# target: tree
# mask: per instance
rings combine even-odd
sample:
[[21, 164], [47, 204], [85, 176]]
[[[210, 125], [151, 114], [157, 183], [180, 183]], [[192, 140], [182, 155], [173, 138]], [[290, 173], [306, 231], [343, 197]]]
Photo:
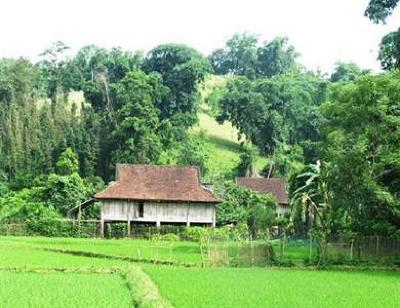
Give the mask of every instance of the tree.
[[128, 73], [121, 82], [115, 85], [114, 89], [116, 102], [118, 107], [117, 114], [117, 126], [113, 133], [113, 162], [136, 163], [153, 163], [157, 161], [162, 150], [162, 134], [157, 133], [160, 128], [159, 110], [155, 107], [160, 99], [163, 88], [160, 84], [160, 79], [158, 75], [153, 74], [147, 75], [140, 71]]
[[220, 226], [234, 222], [237, 223], [247, 224], [252, 234], [254, 235], [259, 232], [264, 233], [274, 224], [275, 218], [275, 210], [277, 205], [275, 199], [270, 195], [259, 194], [248, 189], [227, 181], [220, 189], [219, 193], [224, 201], [217, 206], [217, 222]]
[[257, 62], [257, 47], [258, 39], [256, 35], [247, 33], [240, 34], [235, 34], [227, 41], [224, 49], [217, 49], [211, 54], [209, 58], [216, 74], [228, 74], [243, 75], [249, 78], [255, 78]]
[[358, 234], [389, 234], [400, 227], [400, 214], [398, 178], [400, 174], [400, 161], [398, 151], [400, 146], [398, 126], [400, 122], [399, 109], [400, 77], [398, 73], [373, 76], [362, 76], [354, 84], [333, 86], [331, 100], [323, 106], [323, 112], [327, 120], [324, 130], [324, 158], [333, 166], [330, 171], [329, 182], [329, 189], [332, 194], [332, 207], [336, 215], [340, 217], [342, 221], [346, 221], [352, 231]]
[[233, 35], [226, 43], [225, 48], [215, 50], [209, 57], [215, 73], [224, 75], [229, 74], [245, 76], [251, 79], [261, 76], [268, 77], [298, 71], [298, 66], [296, 62], [298, 55], [293, 46], [289, 45], [287, 38], [281, 37], [275, 37], [271, 42], [266, 41], [259, 47], [257, 35], [246, 33]]
[[74, 152], [72, 148], [68, 147], [62, 152], [56, 165], [57, 167], [58, 173], [61, 175], [70, 175], [79, 171], [79, 162], [77, 154]]
[[80, 177], [78, 173], [74, 173], [69, 175], [61, 175], [63, 176], [52, 174], [46, 179], [42, 187], [38, 187], [38, 199], [50, 205], [65, 217], [68, 213], [68, 211], [91, 196], [94, 192], [93, 187], [86, 181]]
[[240, 135], [244, 135], [252, 144], [257, 145], [263, 154], [272, 154], [279, 143], [300, 144], [306, 148], [307, 160], [313, 156], [315, 151], [315, 142], [319, 137], [319, 125], [322, 118], [318, 109], [318, 105], [325, 100], [326, 92], [326, 82], [310, 74], [294, 76], [286, 76], [282, 75], [271, 78], [260, 78], [252, 81], [243, 76], [236, 77], [229, 80], [220, 103], [221, 114], [216, 119], [221, 123], [228, 119], [239, 131]]
[[399, 1], [400, 0], [370, 0], [367, 8], [364, 14], [371, 20], [375, 23], [384, 23], [387, 17], [391, 15], [393, 11], [396, 7]]
[[208, 171], [207, 164], [208, 158], [208, 152], [206, 147], [204, 134], [200, 134], [199, 136], [193, 137], [188, 137], [185, 142], [180, 142], [179, 153], [178, 152], [177, 163], [183, 165], [197, 166], [199, 169], [202, 177], [206, 176]]
[[238, 164], [236, 168], [236, 172], [239, 177], [252, 177], [256, 176], [256, 171], [255, 166], [257, 155], [258, 153], [256, 148], [255, 147], [242, 145], [241, 148], [240, 159]]
[[364, 74], [365, 74], [369, 71], [364, 71], [354, 63], [349, 63], [338, 62], [336, 65], [334, 73], [332, 73], [330, 80], [333, 82], [352, 82]]
[[62, 76], [62, 69], [65, 62], [64, 56], [64, 52], [68, 50], [69, 48], [64, 42], [60, 41], [56, 41], [40, 55], [43, 59], [37, 63], [37, 67], [39, 71], [37, 85], [39, 92], [44, 96], [50, 97], [54, 103], [56, 99], [57, 92], [62, 86], [61, 82]]
[[292, 181], [291, 190], [291, 199], [292, 217], [299, 219], [303, 222], [307, 222], [307, 227], [310, 238], [310, 251], [309, 258], [311, 258], [312, 246], [312, 239], [316, 240], [318, 244], [318, 265], [324, 257], [326, 245], [327, 237], [331, 231], [331, 213], [327, 183], [325, 179], [325, 175], [322, 171], [320, 162], [318, 160], [316, 164], [311, 164], [305, 167], [302, 173], [298, 174]]
[[390, 33], [384, 36], [381, 41], [379, 51], [378, 59], [380, 60], [382, 68], [386, 70], [399, 69], [400, 67], [400, 27], [398, 30]]
[[298, 54], [293, 46], [289, 45], [287, 38], [283, 37], [276, 37], [270, 42], [264, 42], [264, 44], [257, 49], [257, 74], [262, 76], [269, 77], [296, 71], [298, 67], [296, 60]]
[[323, 181], [321, 171], [321, 165], [319, 161], [315, 164], [310, 164], [304, 167], [305, 168], [292, 178], [291, 189], [290, 193], [291, 197], [292, 215], [297, 217], [304, 221], [308, 221], [308, 230], [311, 231], [314, 227], [325, 228], [326, 230], [326, 216], [328, 207], [326, 195], [326, 185]]
[[168, 88], [169, 90], [161, 100], [157, 102], [156, 107], [161, 111], [160, 116], [162, 120], [169, 119], [179, 126], [185, 127], [189, 127], [197, 121], [198, 95], [197, 87], [204, 79], [207, 73], [211, 72], [211, 67], [208, 61], [197, 51], [185, 45], [179, 44], [167, 44], [158, 46], [150, 51], [145, 58], [142, 67], [146, 73], [155, 72], [160, 74], [162, 78], [162, 84]]
[[15, 193], [11, 193], [0, 197], [0, 223], [12, 223], [31, 220], [35, 220], [35, 221], [44, 217], [49, 218], [58, 218], [60, 217], [57, 211], [53, 207], [42, 200], [38, 199], [37, 193], [38, 189], [37, 188], [29, 189], [25, 188]]

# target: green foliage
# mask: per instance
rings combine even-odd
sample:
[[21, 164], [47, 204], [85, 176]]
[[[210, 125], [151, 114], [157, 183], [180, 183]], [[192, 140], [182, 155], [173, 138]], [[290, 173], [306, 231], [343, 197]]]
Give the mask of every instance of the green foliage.
[[396, 7], [399, 1], [400, 0], [370, 0], [367, 8], [364, 14], [375, 23], [384, 23], [387, 17], [391, 15], [392, 12]]
[[258, 39], [257, 35], [246, 33], [240, 34], [236, 33], [226, 43], [225, 48], [215, 50], [209, 57], [216, 74], [230, 74], [246, 76], [251, 79], [258, 77], [256, 76], [271, 77], [277, 75], [284, 74], [297, 71], [296, 59], [298, 56], [293, 46], [289, 45], [287, 38], [281, 37], [276, 37], [270, 42], [266, 41], [260, 46], [258, 46]]
[[330, 80], [333, 82], [340, 82], [347, 83], [356, 81], [362, 75], [367, 73], [367, 71], [364, 71], [354, 63], [348, 63], [338, 62], [336, 65], [334, 73], [331, 76]]
[[68, 147], [65, 151], [61, 153], [59, 159], [56, 164], [57, 168], [58, 174], [63, 175], [70, 175], [79, 171], [79, 163], [77, 154], [71, 149], [73, 148]]
[[268, 164], [262, 169], [261, 175], [268, 177], [276, 176], [281, 177], [288, 179], [294, 174], [301, 170], [304, 166], [304, 156], [310, 159], [310, 157], [315, 158], [314, 153], [311, 154], [306, 152], [306, 156], [304, 153], [308, 149], [303, 142], [302, 144], [303, 148], [298, 145], [291, 145], [280, 143], [277, 147], [275, 151]]
[[216, 74], [226, 74], [231, 73], [231, 74], [248, 76], [250, 78], [254, 77], [256, 73], [257, 57], [257, 44], [258, 40], [257, 36], [253, 34], [244, 33], [242, 34], [235, 34], [227, 41], [224, 49], [217, 49], [209, 57]]
[[0, 222], [5, 223], [25, 221], [29, 221], [30, 220], [35, 221], [43, 217], [50, 218], [57, 218], [60, 216], [54, 208], [54, 207], [46, 203], [46, 200], [42, 200], [37, 196], [40, 194], [40, 190], [37, 187], [32, 189], [24, 189], [16, 193], [10, 193], [0, 198]]
[[163, 84], [170, 90], [163, 99], [158, 102], [157, 106], [161, 113], [161, 119], [170, 119], [178, 125], [185, 127], [189, 127], [197, 121], [198, 97], [197, 88], [199, 84], [203, 82], [207, 73], [211, 72], [211, 67], [207, 60], [199, 53], [195, 50], [184, 45], [176, 44], [166, 44], [158, 46], [150, 51], [145, 58], [142, 67], [145, 72], [158, 72], [162, 77]]
[[380, 60], [382, 68], [386, 70], [400, 69], [400, 27], [398, 30], [390, 33], [384, 36], [380, 42], [378, 59]]
[[207, 166], [207, 162], [209, 158], [205, 141], [204, 133], [199, 135], [194, 138], [189, 136], [185, 142], [180, 142], [179, 147], [177, 159], [177, 163], [183, 165], [196, 166], [200, 169], [200, 173], [203, 177], [207, 175], [208, 170]]
[[366, 76], [358, 79], [354, 84], [334, 87], [332, 94], [331, 101], [324, 106], [323, 110], [328, 121], [325, 127], [325, 158], [331, 166], [329, 173], [328, 185], [332, 198], [332, 207], [337, 216], [349, 226], [352, 231], [365, 234], [382, 233], [389, 233], [400, 226], [398, 175], [400, 168], [400, 163], [398, 151], [399, 147], [399, 96], [400, 90], [399, 73], [374, 76]]
[[107, 50], [93, 45], [89, 45], [81, 48], [74, 57], [63, 66], [62, 71], [63, 80], [62, 81], [62, 86], [67, 92], [71, 89], [83, 91], [87, 100], [91, 103], [96, 110], [106, 111], [110, 115], [114, 110], [113, 102], [111, 100], [109, 90], [110, 84], [118, 82], [129, 72], [138, 69], [141, 62], [141, 57], [140, 53], [133, 53], [124, 51], [120, 48], [114, 48]]
[[275, 217], [275, 211], [277, 204], [273, 197], [269, 195], [259, 194], [240, 186], [230, 182], [226, 182], [223, 186], [218, 189], [220, 194], [224, 201], [217, 206], [217, 222], [219, 225], [223, 225], [231, 223], [243, 223], [248, 225], [250, 230], [254, 234], [261, 232], [266, 232], [268, 228], [273, 225]]
[[68, 211], [73, 207], [83, 201], [94, 193], [93, 186], [89, 183], [81, 178], [77, 173], [72, 173], [74, 174], [62, 176], [54, 174], [40, 178], [35, 179], [32, 187], [23, 189], [18, 192], [11, 192], [0, 198], [0, 221], [9, 222], [21, 222], [25, 221], [38, 222], [42, 219], [49, 219], [53, 220], [61, 217], [60, 215], [66, 216]]
[[325, 100], [326, 92], [326, 82], [311, 74], [294, 76], [278, 76], [267, 79], [259, 79], [252, 81], [244, 77], [236, 77], [228, 82], [225, 94], [220, 102], [222, 111], [217, 119], [221, 122], [228, 120], [238, 129], [240, 134], [245, 136], [249, 141], [258, 146], [263, 153], [272, 154], [279, 143], [299, 144], [305, 146], [306, 161], [315, 155], [314, 144], [320, 137], [319, 127], [322, 117], [318, 109], [318, 105]]
[[118, 123], [113, 135], [114, 151], [112, 155], [114, 163], [149, 163], [157, 161], [162, 150], [162, 134], [157, 133], [160, 126], [159, 111], [155, 106], [161, 97], [164, 87], [160, 85], [159, 75], [147, 75], [142, 72], [130, 72], [121, 82], [115, 85], [116, 101], [118, 105], [117, 118]]
[[252, 177], [256, 175], [255, 161], [258, 153], [256, 148], [251, 146], [242, 145], [241, 148], [241, 152], [239, 157], [240, 159], [238, 164], [236, 168], [236, 172], [237, 176], [242, 177]]
[[85, 181], [76, 173], [69, 175], [65, 176], [61, 176], [53, 174], [49, 176], [41, 193], [40, 198], [50, 204], [63, 215], [67, 215], [68, 210], [72, 208], [89, 197], [90, 197], [93, 192], [89, 184]]
[[47, 174], [55, 171], [57, 161], [61, 152], [70, 147], [77, 153], [81, 164], [81, 171], [83, 175], [93, 175], [97, 156], [97, 149], [96, 145], [98, 122], [92, 117], [89, 125], [89, 117], [93, 115], [89, 107], [84, 107], [71, 103], [65, 95], [58, 94], [50, 100], [46, 98], [39, 98], [36, 76], [40, 75], [40, 71], [25, 60], [1, 60], [0, 78], [10, 88], [5, 88], [3, 107], [0, 110], [0, 170], [6, 174], [12, 186], [16, 188], [27, 187], [27, 183], [40, 174]]
[[48, 48], [40, 55], [42, 59], [36, 64], [38, 71], [39, 71], [36, 86], [40, 95], [44, 97], [49, 97], [54, 103], [56, 100], [56, 98], [61, 86], [62, 72], [62, 68], [65, 63], [63, 56], [64, 52], [70, 48], [61, 41], [57, 41], [52, 44], [50, 48]]
[[264, 44], [257, 49], [257, 74], [261, 76], [270, 77], [283, 74], [295, 72], [298, 68], [296, 61], [298, 54], [293, 46], [289, 45], [288, 38], [284, 37], [276, 37], [270, 42], [264, 42]]

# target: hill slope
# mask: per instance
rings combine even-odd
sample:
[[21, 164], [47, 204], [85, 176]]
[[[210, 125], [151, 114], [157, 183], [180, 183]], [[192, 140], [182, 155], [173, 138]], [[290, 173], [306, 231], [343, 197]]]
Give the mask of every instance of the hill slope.
[[[209, 172], [208, 178], [212, 178], [225, 175], [233, 178], [233, 170], [239, 162], [240, 148], [240, 144], [238, 138], [237, 139], [238, 134], [237, 130], [229, 123], [219, 124], [215, 119], [204, 113], [199, 113], [199, 124], [191, 130], [193, 134], [198, 134], [202, 131], [205, 135], [209, 158], [207, 163]], [[266, 157], [258, 156], [256, 165], [258, 170], [265, 166], [267, 159]]]

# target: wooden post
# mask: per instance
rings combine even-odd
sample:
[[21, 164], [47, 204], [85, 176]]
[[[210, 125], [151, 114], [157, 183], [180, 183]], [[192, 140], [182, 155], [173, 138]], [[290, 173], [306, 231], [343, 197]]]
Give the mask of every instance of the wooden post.
[[104, 238], [104, 224], [105, 224], [104, 220], [101, 220], [100, 223], [100, 236]]
[[130, 237], [131, 233], [131, 222], [129, 216], [127, 219], [127, 236]]
[[107, 235], [108, 237], [112, 237], [112, 224], [113, 223], [109, 222], [107, 224]]
[[216, 225], [216, 209], [214, 205], [213, 210], [213, 216], [212, 227], [214, 227], [215, 229]]
[[186, 209], [186, 224], [189, 228], [190, 224], [190, 217], [189, 219], [190, 215], [190, 203], [189, 203]]

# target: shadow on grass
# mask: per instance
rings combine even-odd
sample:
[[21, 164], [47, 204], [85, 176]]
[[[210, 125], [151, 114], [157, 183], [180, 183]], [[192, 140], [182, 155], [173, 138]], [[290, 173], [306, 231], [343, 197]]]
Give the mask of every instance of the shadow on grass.
[[239, 153], [240, 151], [240, 144], [214, 135], [208, 135], [207, 138], [208, 141], [223, 149], [230, 151]]

